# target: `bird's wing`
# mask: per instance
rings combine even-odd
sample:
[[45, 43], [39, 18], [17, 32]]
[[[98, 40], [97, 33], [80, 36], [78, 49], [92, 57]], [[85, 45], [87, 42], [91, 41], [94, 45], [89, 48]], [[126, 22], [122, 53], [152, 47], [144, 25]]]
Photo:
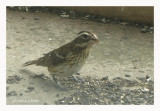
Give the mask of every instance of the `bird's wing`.
[[43, 54], [44, 56], [36, 60], [30, 61], [25, 63], [23, 66], [26, 66], [34, 64], [38, 66], [42, 66], [47, 67], [52, 66], [56, 66], [60, 64], [61, 64], [66, 61], [69, 56], [72, 55], [72, 50], [69, 49], [73, 47], [70, 47], [70, 44], [67, 44], [62, 46], [61, 47], [50, 52], [46, 54]]
[[38, 59], [39, 62], [40, 60], [42, 64], [38, 64], [36, 65], [47, 66], [53, 66], [51, 65], [55, 66], [61, 64], [66, 61], [67, 57], [72, 54], [71, 50], [68, 50], [68, 48], [64, 46], [65, 47], [61, 47], [50, 52], [44, 55], [44, 57]]

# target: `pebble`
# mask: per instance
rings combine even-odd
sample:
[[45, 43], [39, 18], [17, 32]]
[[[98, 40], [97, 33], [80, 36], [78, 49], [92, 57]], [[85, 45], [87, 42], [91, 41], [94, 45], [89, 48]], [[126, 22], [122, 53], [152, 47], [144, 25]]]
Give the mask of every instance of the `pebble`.
[[105, 78], [104, 76], [101, 80], [103, 81], [104, 79], [104, 81], [109, 80], [107, 75]]
[[84, 17], [89, 18], [90, 18], [90, 15], [87, 15]]
[[104, 18], [100, 20], [101, 22], [105, 23], [106, 21], [106, 19]]
[[148, 31], [144, 28], [142, 28], [141, 31], [142, 33], [146, 33]]
[[68, 16], [70, 15], [61, 15], [61, 17], [66, 18], [70, 17]]
[[23, 19], [25, 19], [25, 17], [20, 18]]
[[133, 69], [137, 69], [136, 65], [135, 67], [134, 65]]
[[60, 97], [60, 94], [57, 94], [56, 97]]
[[34, 16], [34, 20], [39, 20], [39, 18], [35, 17]]
[[8, 46], [5, 48], [10, 49], [12, 48]]
[[147, 75], [146, 76], [146, 80], [149, 81], [152, 79]]
[[148, 78], [147, 80], [148, 82], [151, 81], [151, 78]]
[[28, 91], [31, 91], [35, 89], [34, 87], [30, 87], [26, 88], [30, 90]]
[[136, 59], [134, 60], [131, 61], [133, 62], [137, 62], [139, 60]]
[[124, 75], [127, 77], [132, 77], [128, 74]]
[[144, 93], [150, 92], [149, 91], [149, 89], [145, 88], [140, 90]]
[[20, 93], [20, 96], [24, 95], [22, 94], [24, 93]]
[[51, 41], [53, 39], [50, 38], [47, 40]]
[[127, 22], [123, 22], [119, 24], [123, 25], [127, 25], [129, 23]]

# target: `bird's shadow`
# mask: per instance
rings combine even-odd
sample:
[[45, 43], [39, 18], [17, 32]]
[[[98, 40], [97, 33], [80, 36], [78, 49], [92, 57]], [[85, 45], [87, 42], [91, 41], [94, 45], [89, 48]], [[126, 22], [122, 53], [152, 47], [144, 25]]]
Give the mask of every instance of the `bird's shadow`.
[[46, 88], [52, 91], [58, 90], [61, 91], [68, 91], [66, 87], [56, 83], [56, 81], [52, 80], [51, 77], [46, 76], [43, 74], [39, 74], [39, 75], [34, 73], [34, 72], [24, 69], [20, 69], [19, 72], [22, 74], [24, 74], [28, 76], [29, 82], [33, 83], [33, 82], [37, 85], [42, 88]]

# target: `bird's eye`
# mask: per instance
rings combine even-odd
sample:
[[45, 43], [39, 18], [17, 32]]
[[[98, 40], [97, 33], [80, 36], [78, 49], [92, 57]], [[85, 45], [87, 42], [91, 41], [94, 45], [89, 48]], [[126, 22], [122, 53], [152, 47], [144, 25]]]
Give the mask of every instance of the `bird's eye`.
[[81, 35], [85, 38], [87, 38], [89, 36], [85, 34]]

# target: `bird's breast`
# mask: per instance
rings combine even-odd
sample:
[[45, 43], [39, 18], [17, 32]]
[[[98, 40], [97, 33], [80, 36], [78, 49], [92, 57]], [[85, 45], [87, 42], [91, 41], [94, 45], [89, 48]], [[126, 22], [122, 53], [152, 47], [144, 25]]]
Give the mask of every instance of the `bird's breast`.
[[48, 68], [49, 71], [53, 74], [57, 76], [67, 77], [72, 75], [78, 72], [82, 67], [85, 63], [88, 57], [88, 53], [85, 52], [80, 54], [74, 55], [70, 55], [67, 59], [66, 57], [66, 62], [63, 63], [57, 66], [51, 67], [53, 68]]

